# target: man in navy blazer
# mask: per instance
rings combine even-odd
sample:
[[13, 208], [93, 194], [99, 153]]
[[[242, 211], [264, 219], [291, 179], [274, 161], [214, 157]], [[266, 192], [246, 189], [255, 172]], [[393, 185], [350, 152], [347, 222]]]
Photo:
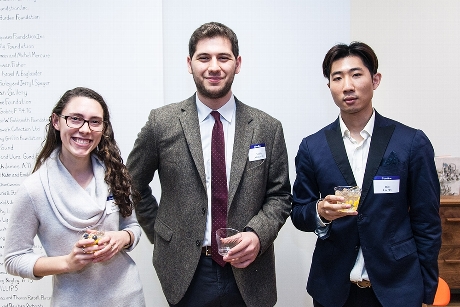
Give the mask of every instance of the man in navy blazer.
[[[373, 50], [366, 43], [354, 42], [349, 45], [339, 44], [329, 50], [323, 62], [323, 74], [329, 80], [328, 84], [334, 101], [341, 111], [337, 120], [316, 133], [305, 138], [300, 145], [295, 161], [297, 174], [293, 189], [293, 209], [291, 215], [294, 226], [303, 231], [313, 232], [318, 235], [307, 285], [307, 292], [312, 296], [315, 307], [360, 306], [390, 306], [419, 307], [424, 303], [429, 304], [433, 302], [438, 282], [438, 270], [437, 259], [441, 243], [441, 227], [439, 214], [440, 188], [434, 161], [434, 151], [428, 138], [423, 132], [382, 116], [373, 109], [372, 102], [373, 92], [380, 84], [381, 74], [377, 72], [378, 60]], [[334, 195], [335, 186], [357, 186], [361, 188], [361, 196], [357, 211], [350, 211], [350, 205], [343, 204], [343, 197]]]

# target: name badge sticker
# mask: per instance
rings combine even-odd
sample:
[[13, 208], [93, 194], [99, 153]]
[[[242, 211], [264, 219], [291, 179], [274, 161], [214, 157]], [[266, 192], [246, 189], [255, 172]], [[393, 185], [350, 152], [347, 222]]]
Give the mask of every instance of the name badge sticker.
[[266, 156], [265, 143], [262, 143], [258, 144], [254, 144], [250, 145], [249, 154], [249, 161], [253, 161], [262, 160], [266, 158]]
[[390, 194], [399, 193], [400, 181], [400, 177], [398, 176], [375, 176], [373, 182], [374, 190], [374, 194]]
[[109, 214], [120, 211], [119, 207], [115, 204], [114, 200], [113, 195], [109, 195], [107, 198], [106, 203], [106, 214]]

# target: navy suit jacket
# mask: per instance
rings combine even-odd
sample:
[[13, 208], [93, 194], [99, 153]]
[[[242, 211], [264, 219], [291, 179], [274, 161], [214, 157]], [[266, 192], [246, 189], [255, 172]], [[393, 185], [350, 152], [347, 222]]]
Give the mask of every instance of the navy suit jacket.
[[[339, 218], [331, 222], [327, 235], [317, 239], [306, 290], [315, 300], [325, 306], [343, 306], [348, 296], [351, 283], [349, 277], [356, 260], [359, 248], [362, 248], [365, 264], [374, 292], [383, 306], [392, 306], [419, 307], [423, 303], [433, 303], [438, 281], [438, 268], [437, 259], [441, 243], [441, 227], [439, 214], [440, 188], [434, 161], [434, 151], [429, 140], [423, 132], [409, 127], [380, 115], [376, 111], [375, 121], [363, 183], [358, 215]], [[297, 174], [293, 189], [293, 209], [291, 215], [294, 226], [303, 231], [312, 232], [317, 228], [316, 217], [316, 204], [319, 198], [334, 194], [334, 186], [349, 185], [356, 185], [340, 131], [339, 118], [336, 121], [316, 133], [305, 138], [300, 145], [295, 161]], [[374, 176], [400, 176], [399, 193], [389, 194], [375, 194], [373, 184]]]

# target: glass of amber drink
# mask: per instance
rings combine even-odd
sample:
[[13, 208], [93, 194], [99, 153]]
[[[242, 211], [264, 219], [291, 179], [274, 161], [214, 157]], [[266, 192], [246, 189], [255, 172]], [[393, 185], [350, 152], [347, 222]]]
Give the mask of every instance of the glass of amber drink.
[[104, 231], [100, 230], [91, 230], [88, 232], [84, 232], [81, 237], [83, 238], [81, 239], [93, 239], [94, 241], [93, 245], [94, 245], [98, 244], [99, 239], [103, 236], [104, 236]]
[[[80, 238], [83, 239], [93, 239], [94, 241], [94, 243], [93, 244], [85, 245], [84, 248], [94, 245], [98, 245], [99, 241], [104, 235], [104, 231], [97, 229], [89, 229], [79, 232]], [[94, 253], [94, 251], [88, 251], [85, 253]]]
[[344, 197], [344, 201], [343, 204], [347, 204], [351, 205], [351, 207], [347, 209], [343, 209], [339, 211], [344, 212], [352, 212], [357, 211], [358, 205], [360, 200], [361, 190], [358, 186], [338, 186], [334, 188], [335, 194], [336, 196], [340, 196]]

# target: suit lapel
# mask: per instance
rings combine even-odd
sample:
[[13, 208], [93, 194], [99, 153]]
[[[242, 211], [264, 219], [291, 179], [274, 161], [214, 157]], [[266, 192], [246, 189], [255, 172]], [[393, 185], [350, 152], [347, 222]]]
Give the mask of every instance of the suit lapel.
[[204, 187], [206, 190], [206, 181], [202, 148], [201, 138], [200, 135], [201, 135], [199, 126], [197, 109], [195, 99], [195, 94], [192, 97], [186, 100], [182, 103], [181, 108], [180, 120], [188, 147]]
[[335, 129], [325, 130], [326, 138], [333, 157], [347, 184], [351, 186], [356, 186], [356, 182], [349, 162], [345, 147], [342, 136], [340, 130], [340, 126], [338, 120], [335, 123]]
[[235, 132], [232, 160], [229, 189], [229, 206], [232, 202], [243, 174], [247, 162], [249, 150], [253, 134], [253, 127], [252, 123], [253, 119], [247, 107], [235, 98], [236, 105]]
[[379, 167], [387, 147], [396, 126], [394, 125], [383, 126], [384, 118], [376, 112], [375, 123], [370, 146], [369, 151], [363, 182], [361, 197], [361, 204], [362, 204], [369, 191], [369, 190], [373, 183], [373, 179]]

